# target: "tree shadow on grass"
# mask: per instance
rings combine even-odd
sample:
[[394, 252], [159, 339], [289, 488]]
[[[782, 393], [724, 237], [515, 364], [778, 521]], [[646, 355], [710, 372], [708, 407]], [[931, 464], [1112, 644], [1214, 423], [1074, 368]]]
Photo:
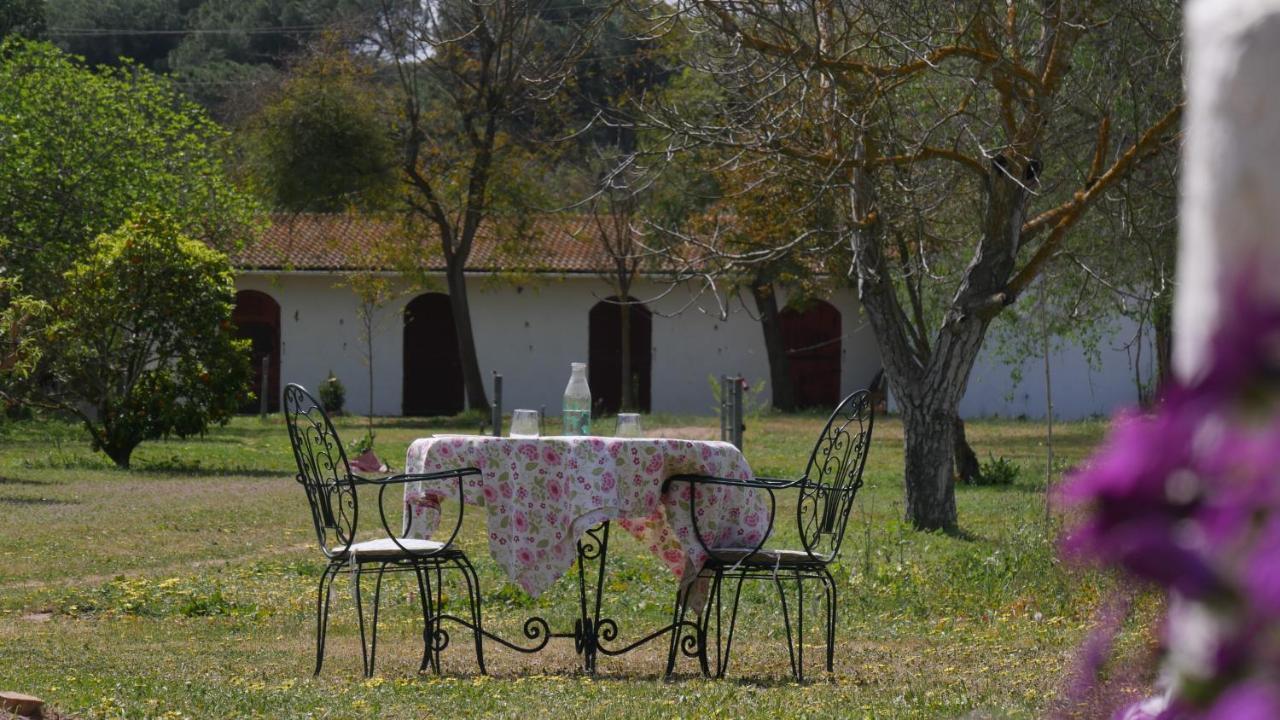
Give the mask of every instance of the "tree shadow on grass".
[[40, 498], [9, 496], [0, 496], [0, 505], [26, 505], [30, 506], [41, 505], [47, 506], [58, 505], [74, 505], [79, 504], [79, 501], [73, 500], [63, 500], [48, 498]]
[[12, 478], [0, 476], [0, 485], [12, 484], [13, 485], [31, 485], [38, 486], [51, 484], [52, 481], [42, 480], [24, 479]]
[[130, 472], [148, 475], [163, 475], [201, 477], [269, 477], [273, 478], [290, 477], [297, 472], [284, 469], [279, 470], [260, 468], [231, 468], [206, 467], [195, 464], [181, 464], [159, 463], [161, 464], [135, 466], [130, 468]]

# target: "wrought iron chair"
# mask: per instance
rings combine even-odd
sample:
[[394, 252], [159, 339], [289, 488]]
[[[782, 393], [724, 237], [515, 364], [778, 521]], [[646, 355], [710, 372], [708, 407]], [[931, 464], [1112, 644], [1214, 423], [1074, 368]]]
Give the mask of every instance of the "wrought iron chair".
[[[305, 489], [320, 546], [329, 562], [319, 581], [317, 600], [317, 638], [315, 674], [319, 674], [323, 662], [332, 582], [343, 570], [350, 572], [360, 631], [363, 670], [366, 677], [373, 675], [376, 655], [378, 612], [383, 575], [387, 572], [415, 572], [424, 618], [424, 649], [420, 672], [430, 666], [438, 674], [441, 651], [448, 645], [448, 633], [441, 628], [441, 621], [448, 619], [470, 628], [474, 634], [476, 655], [481, 674], [485, 672], [480, 609], [481, 602], [478, 578], [465, 553], [454, 545], [462, 520], [462, 485], [464, 478], [479, 474], [478, 468], [466, 468], [426, 474], [404, 474], [380, 479], [364, 478], [352, 472], [345, 451], [331, 421], [318, 402], [303, 387], [290, 383], [284, 391], [284, 409], [298, 472], [296, 479]], [[457, 485], [459, 508], [452, 532], [443, 541], [405, 538], [391, 529], [383, 505], [383, 496], [389, 486], [398, 492], [404, 483], [423, 480], [452, 481]], [[358, 500], [357, 487], [376, 486], [383, 537], [357, 542]], [[442, 613], [442, 571], [453, 567], [464, 575], [470, 609], [470, 620]], [[366, 573], [377, 571], [370, 636], [367, 642], [360, 578]]]
[[[826, 671], [833, 672], [837, 590], [829, 567], [838, 555], [855, 494], [862, 485], [862, 474], [870, 441], [882, 373], [877, 373], [869, 387], [846, 396], [828, 419], [811, 454], [803, 477], [790, 481], [759, 477], [748, 481], [693, 475], [679, 475], [668, 478], [667, 483], [691, 483], [690, 501], [695, 536], [709, 556], [697, 579], [707, 581], [707, 592], [703, 606], [692, 623], [685, 620], [695, 583], [689, 583], [677, 596], [673, 617], [674, 626], [666, 671], [668, 677], [673, 672], [678, 651], [698, 658], [704, 675], [723, 678], [728, 665], [742, 586], [745, 579], [773, 582], [780, 598], [792, 673], [801, 682], [804, 676], [803, 640], [804, 582], [811, 581], [821, 583], [825, 608]], [[770, 505], [768, 531], [755, 547], [737, 548], [711, 547], [697, 525], [698, 485], [723, 485], [766, 490]], [[764, 548], [772, 533], [777, 506], [776, 491], [796, 490], [796, 520], [801, 549]], [[794, 580], [796, 588], [796, 636], [794, 640], [784, 581]], [[734, 581], [727, 631], [723, 631], [724, 581]], [[708, 655], [712, 638], [714, 642], [714, 673]], [[714, 615], [714, 638], [708, 628]]]

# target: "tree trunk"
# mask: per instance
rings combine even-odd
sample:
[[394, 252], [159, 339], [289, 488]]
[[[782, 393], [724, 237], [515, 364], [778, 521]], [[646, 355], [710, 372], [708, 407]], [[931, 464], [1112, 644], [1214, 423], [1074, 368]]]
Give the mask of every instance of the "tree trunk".
[[458, 263], [459, 267], [449, 269], [447, 276], [451, 308], [456, 331], [460, 361], [469, 409], [488, 409], [489, 405], [478, 361], [462, 263]]
[[780, 327], [777, 300], [773, 284], [758, 277], [752, 286], [752, 292], [760, 319], [761, 328], [763, 333], [770, 374], [772, 404], [775, 409], [785, 412], [794, 412], [797, 408], [795, 394], [791, 379], [789, 357], [786, 350]]
[[620, 351], [621, 386], [620, 411], [633, 411], [636, 405], [635, 396], [632, 380], [632, 370], [631, 306], [626, 302], [627, 298], [624, 296], [620, 298], [623, 302], [619, 305], [620, 313], [621, 344]]
[[952, 532], [957, 528], [957, 516], [952, 469], [954, 446], [955, 416], [945, 408], [929, 405], [911, 407], [903, 404], [903, 417], [905, 448], [906, 500], [905, 517], [918, 529], [939, 529]]
[[954, 490], [955, 432], [959, 405], [991, 319], [1011, 299], [1004, 295], [1015, 265], [1030, 183], [1034, 183], [1034, 167], [1019, 158], [1000, 156], [994, 159], [987, 180], [982, 237], [927, 355], [911, 342], [907, 317], [899, 301], [892, 273], [888, 270], [883, 247], [883, 236], [874, 208], [874, 183], [866, 171], [855, 171], [852, 192], [853, 217], [859, 221], [852, 230], [860, 297], [878, 342], [887, 379], [901, 407], [905, 440], [905, 519], [918, 529], [954, 531], [958, 529]]
[[1163, 298], [1154, 304], [1152, 322], [1154, 330], [1154, 350], [1156, 362], [1155, 393], [1156, 398], [1161, 397], [1172, 375], [1173, 322], [1171, 300]]
[[979, 479], [980, 471], [980, 463], [972, 448], [967, 442], [963, 420], [957, 415], [954, 419], [953, 425], [954, 429], [953, 443], [954, 451], [954, 472], [958, 482], [969, 484], [975, 483]]
[[123, 437], [111, 427], [104, 424], [100, 431], [91, 424], [86, 422], [92, 436], [97, 439], [99, 447], [119, 468], [128, 469], [130, 465], [132, 453], [139, 443], [137, 439]]

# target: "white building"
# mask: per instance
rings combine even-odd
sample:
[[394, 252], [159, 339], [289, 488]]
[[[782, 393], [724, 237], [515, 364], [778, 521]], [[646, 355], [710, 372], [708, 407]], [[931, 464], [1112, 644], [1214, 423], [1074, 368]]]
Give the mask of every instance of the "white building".
[[[548, 221], [532, 230], [540, 236], [538, 250], [513, 261], [492, 236], [479, 237], [471, 257], [468, 289], [479, 364], [486, 380], [495, 371], [504, 377], [504, 406], [558, 410], [571, 362], [590, 362], [593, 393], [615, 405], [620, 391], [618, 306], [605, 300], [612, 295], [598, 243], [566, 230], [565, 221]], [[380, 240], [398, 229], [392, 222], [344, 216], [299, 216], [281, 219], [236, 257], [237, 324], [254, 342], [256, 363], [267, 356], [270, 406], [276, 409], [283, 383], [296, 382], [314, 390], [332, 371], [346, 386], [348, 410], [364, 413], [368, 403], [370, 361], [358, 297], [348, 284], [353, 272], [388, 264], [370, 261]], [[770, 377], [762, 332], [750, 298], [718, 298], [694, 282], [673, 286], [664, 276], [650, 274], [637, 279], [630, 296], [645, 303], [632, 332], [634, 379], [642, 405], [650, 411], [706, 415], [713, 411], [710, 377], [738, 373], [754, 384]], [[380, 415], [452, 414], [464, 408], [461, 372], [437, 242], [423, 243], [428, 250], [422, 277], [439, 288], [422, 291], [392, 269], [380, 272], [391, 288], [391, 299], [372, 313], [373, 413]], [[792, 353], [798, 395], [809, 404], [830, 407], [842, 395], [864, 386], [880, 366], [878, 347], [852, 290], [842, 290], [799, 311], [782, 313], [783, 332]], [[1082, 357], [1063, 352], [1056, 360], [1055, 409], [1063, 418], [1105, 413], [1137, 396], [1124, 357], [1106, 357], [1102, 373], [1090, 373]], [[981, 362], [961, 410], [967, 415], [1042, 415], [1043, 380], [1010, 392], [1009, 370], [998, 363]]]

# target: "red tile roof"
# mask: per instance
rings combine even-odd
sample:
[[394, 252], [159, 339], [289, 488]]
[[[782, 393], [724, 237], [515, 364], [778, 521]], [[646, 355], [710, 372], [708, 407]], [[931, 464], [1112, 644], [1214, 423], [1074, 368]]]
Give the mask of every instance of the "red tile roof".
[[[268, 228], [231, 257], [238, 269], [307, 271], [393, 270], [406, 264], [389, 253], [408, 251], [387, 249], [418, 246], [422, 256], [408, 264], [427, 271], [443, 271], [446, 265], [434, 228], [419, 224], [420, 229], [408, 230], [400, 218], [336, 214], [276, 214]], [[502, 271], [560, 273], [607, 273], [613, 265], [597, 239], [595, 221], [583, 216], [547, 215], [523, 221], [523, 226], [502, 226], [499, 219], [488, 219], [480, 228], [467, 267], [471, 272]], [[406, 242], [416, 236], [419, 242]]]

